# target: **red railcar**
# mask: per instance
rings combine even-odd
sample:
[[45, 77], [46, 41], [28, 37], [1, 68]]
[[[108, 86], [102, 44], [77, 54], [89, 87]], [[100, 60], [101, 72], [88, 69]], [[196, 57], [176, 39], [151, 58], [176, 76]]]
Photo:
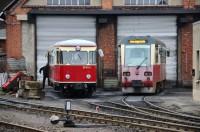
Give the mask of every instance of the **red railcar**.
[[122, 92], [125, 93], [154, 93], [159, 92], [163, 87], [164, 89], [164, 85], [166, 78], [166, 56], [168, 52], [164, 43], [152, 37], [148, 36], [130, 36], [123, 39], [120, 44], [120, 50], [121, 54], [120, 63], [120, 72], [121, 76]]
[[71, 94], [75, 93], [79, 91], [83, 92], [86, 95], [91, 96], [92, 94], [96, 89], [97, 78], [96, 75], [97, 71], [96, 58], [96, 43], [89, 41], [85, 40], [73, 39], [74, 40], [70, 40], [58, 42], [52, 46], [48, 52], [48, 61], [50, 69], [49, 75], [49, 79], [50, 85], [54, 87], [56, 89], [61, 91], [65, 94]]

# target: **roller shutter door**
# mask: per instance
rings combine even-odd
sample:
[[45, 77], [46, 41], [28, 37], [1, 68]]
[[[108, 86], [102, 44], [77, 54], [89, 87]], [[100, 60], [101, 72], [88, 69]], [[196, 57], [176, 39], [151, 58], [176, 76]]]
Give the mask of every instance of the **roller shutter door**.
[[47, 58], [45, 57], [47, 53], [47, 49], [56, 42], [65, 40], [70, 39], [83, 39], [91, 41], [96, 42], [96, 21], [95, 17], [85, 16], [84, 17], [80, 16], [38, 16], [37, 19], [37, 54], [37, 76], [38, 80], [42, 80], [42, 77], [39, 73], [39, 68], [47, 63]]
[[118, 19], [118, 27], [117, 31], [118, 37], [118, 43], [122, 37], [133, 35], [131, 36], [143, 36], [147, 35], [152, 36], [158, 39], [159, 39], [165, 43], [168, 49], [170, 49], [170, 57], [167, 58], [167, 67], [166, 65], [167, 73], [167, 80], [176, 80], [177, 78], [177, 33], [176, 16], [119, 16]]

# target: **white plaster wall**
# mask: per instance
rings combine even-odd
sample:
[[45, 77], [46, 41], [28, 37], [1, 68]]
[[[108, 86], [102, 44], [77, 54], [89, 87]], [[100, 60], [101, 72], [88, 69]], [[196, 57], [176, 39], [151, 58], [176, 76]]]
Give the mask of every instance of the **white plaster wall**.
[[24, 56], [25, 60], [26, 67], [27, 73], [33, 76], [35, 75], [35, 62], [36, 64], [35, 59], [35, 28], [34, 24], [29, 24], [27, 21], [23, 21], [25, 22], [22, 22], [22, 55]]

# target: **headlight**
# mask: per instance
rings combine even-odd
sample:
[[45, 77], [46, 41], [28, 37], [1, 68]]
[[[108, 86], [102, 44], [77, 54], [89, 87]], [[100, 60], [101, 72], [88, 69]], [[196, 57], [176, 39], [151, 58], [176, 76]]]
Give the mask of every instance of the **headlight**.
[[130, 76], [130, 72], [123, 72], [123, 76]]
[[68, 74], [65, 75], [65, 76], [68, 81], [70, 79], [70, 75]]
[[87, 79], [91, 79], [91, 75], [89, 74], [87, 74], [86, 77]]
[[146, 71], [145, 73], [144, 71], [144, 76], [152, 76], [152, 72], [148, 71]]

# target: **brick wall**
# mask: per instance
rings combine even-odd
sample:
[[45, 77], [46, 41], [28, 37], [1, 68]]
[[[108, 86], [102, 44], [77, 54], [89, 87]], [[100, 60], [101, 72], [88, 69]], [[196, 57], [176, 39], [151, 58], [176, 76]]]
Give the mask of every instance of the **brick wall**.
[[[103, 60], [104, 66], [104, 71], [110, 72], [111, 76], [114, 75], [116, 75], [116, 42], [116, 18], [114, 17], [108, 17], [103, 19], [107, 19], [107, 22], [105, 23], [99, 23], [97, 27], [97, 34], [98, 36], [97, 41], [99, 48], [101, 48], [103, 50], [105, 58], [104, 56]], [[113, 71], [113, 75], [112, 73]]]
[[107, 10], [112, 9], [113, 4], [113, 0], [102, 0], [102, 8], [105, 9], [109, 9]]
[[197, 0], [183, 0], [184, 9], [185, 8], [194, 8], [196, 1]]
[[7, 27], [6, 31], [7, 37], [6, 46], [7, 56], [8, 58], [12, 57], [18, 59], [22, 56], [21, 49], [21, 23], [18, 21], [17, 21], [15, 16], [10, 15], [9, 17], [8, 15], [6, 19], [7, 23]]
[[21, 1], [17, 2], [15, 6], [9, 11], [7, 16], [6, 17], [6, 23], [7, 21], [6, 29], [6, 33], [7, 37], [6, 46], [7, 56], [8, 58], [12, 57], [16, 59], [20, 59], [22, 56], [22, 32], [21, 21], [17, 20], [16, 14], [26, 14], [29, 10], [30, 9], [21, 8], [21, 7], [24, 3], [27, 0], [19, 0]]
[[192, 23], [190, 23], [182, 25], [180, 30], [181, 40], [180, 39], [181, 43], [181, 78], [183, 86], [191, 86], [192, 80], [192, 73], [191, 75], [192, 67], [192, 54], [193, 36]]

